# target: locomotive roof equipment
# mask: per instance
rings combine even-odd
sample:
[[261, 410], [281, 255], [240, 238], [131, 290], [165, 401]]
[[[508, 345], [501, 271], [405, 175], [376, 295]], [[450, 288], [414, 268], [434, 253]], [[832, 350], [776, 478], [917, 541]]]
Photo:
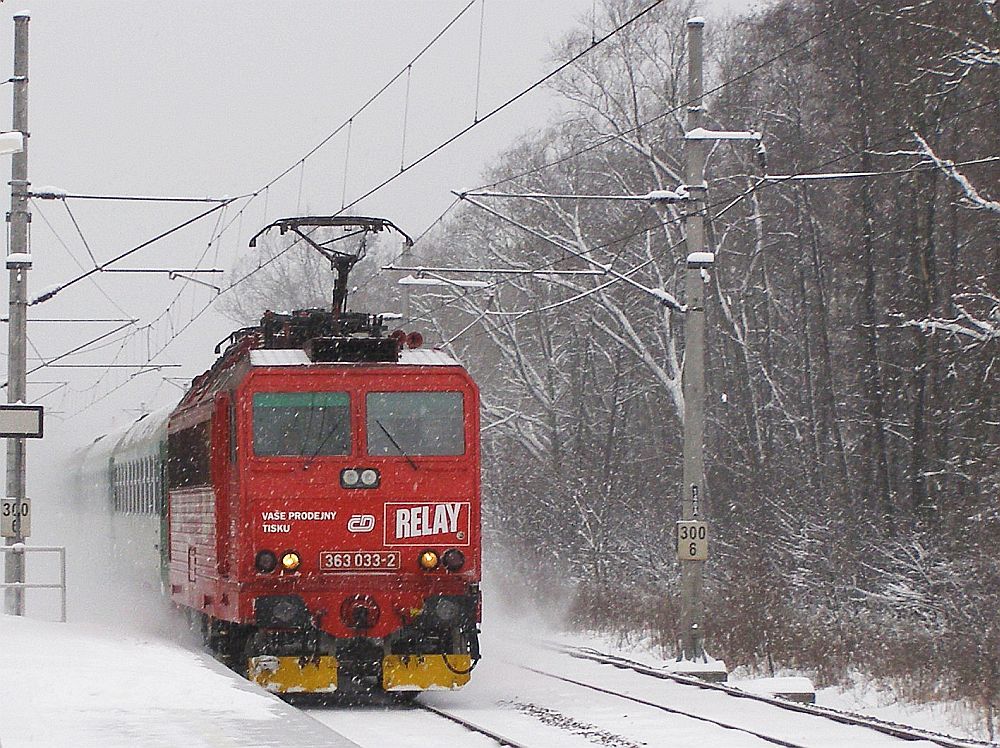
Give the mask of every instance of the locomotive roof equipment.
[[[250, 239], [249, 247], [255, 247], [258, 238], [276, 226], [282, 235], [290, 231], [330, 261], [337, 274], [333, 295], [332, 310], [335, 315], [343, 315], [346, 311], [349, 273], [356, 263], [366, 256], [368, 235], [388, 229], [394, 230], [402, 236], [407, 247], [413, 246], [413, 239], [387, 219], [374, 217], [346, 216], [325, 216], [293, 217], [280, 219], [263, 228]], [[311, 236], [322, 227], [341, 227], [344, 233], [322, 241], [317, 241]], [[358, 237], [357, 248], [352, 252], [334, 248], [333, 244]], [[304, 227], [314, 231], [303, 232]]]

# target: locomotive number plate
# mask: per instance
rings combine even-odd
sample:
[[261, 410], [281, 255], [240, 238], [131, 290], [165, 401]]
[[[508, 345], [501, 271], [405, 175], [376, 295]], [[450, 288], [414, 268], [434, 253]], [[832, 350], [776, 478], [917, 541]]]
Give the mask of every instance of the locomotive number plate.
[[320, 570], [328, 572], [363, 571], [396, 570], [400, 569], [400, 551], [340, 551], [336, 552], [322, 551], [320, 555]]

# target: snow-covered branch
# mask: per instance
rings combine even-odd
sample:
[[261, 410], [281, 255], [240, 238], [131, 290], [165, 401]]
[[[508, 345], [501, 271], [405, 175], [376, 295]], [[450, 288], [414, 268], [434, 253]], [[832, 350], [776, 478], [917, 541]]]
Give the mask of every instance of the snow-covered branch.
[[[972, 339], [974, 345], [1000, 339], [1000, 298], [989, 294], [957, 294], [951, 299], [960, 316], [953, 319], [933, 318], [918, 320], [905, 320], [903, 327], [915, 327], [927, 333], [940, 332]], [[985, 315], [977, 315], [969, 312], [964, 303], [967, 300], [977, 300], [984, 303], [989, 308]]]
[[981, 209], [1000, 215], [1000, 201], [984, 198], [973, 185], [956, 167], [954, 162], [939, 157], [923, 137], [919, 133], [913, 132], [913, 136], [920, 148], [919, 153], [932, 161], [954, 181], [963, 191], [967, 200], [974, 208]]

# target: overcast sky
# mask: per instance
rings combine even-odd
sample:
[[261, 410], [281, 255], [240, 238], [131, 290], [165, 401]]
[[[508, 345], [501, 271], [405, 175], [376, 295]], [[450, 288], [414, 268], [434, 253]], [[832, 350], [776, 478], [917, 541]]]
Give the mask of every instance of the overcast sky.
[[[348, 153], [346, 128], [300, 166], [295, 165], [409, 62], [467, 4], [468, 0], [281, 1], [277, 0], [133, 2], [46, 0], [30, 5], [30, 179], [34, 189], [52, 185], [73, 193], [143, 195], [234, 196], [254, 192], [290, 166], [296, 167], [269, 191], [202, 221], [122, 263], [121, 267], [231, 267], [252, 233], [274, 218], [301, 213], [333, 213], [473, 121], [477, 108], [480, 117], [555, 67], [550, 44], [590, 16], [594, 0], [486, 0], [479, 57], [481, 5], [478, 0], [410, 71], [408, 98], [405, 76], [352, 124]], [[68, 384], [40, 401], [49, 408], [46, 447], [62, 440], [81, 442], [136, 416], [138, 407], [165, 405], [181, 393], [162, 376], [190, 379], [214, 361], [213, 346], [230, 332], [233, 323], [209, 310], [184, 332], [180, 330], [215, 294], [211, 289], [162, 276], [103, 273], [30, 310], [28, 319], [136, 317], [141, 327], [173, 307], [148, 335], [110, 336], [105, 346], [72, 362], [135, 364], [175, 338], [154, 362], [178, 367], [144, 374], [127, 383], [131, 370], [45, 369], [29, 377], [29, 399], [36, 400], [63, 381]], [[92, 264], [80, 232], [98, 261], [106, 260], [197, 214], [207, 206], [67, 201], [80, 233], [62, 201], [33, 203], [29, 294], [73, 277]], [[527, 129], [542, 126], [552, 114], [553, 100], [542, 92], [525, 98], [355, 207], [356, 213], [387, 216], [416, 236], [452, 202], [448, 189], [471, 189], [490, 160]], [[116, 327], [110, 323], [68, 324], [29, 322], [29, 359], [50, 358]], [[0, 65], [12, 66], [13, 15], [26, 7], [0, 4]], [[743, 7], [746, 2], [715, 0], [704, 12]], [[10, 85], [0, 88], [0, 107], [10, 112]], [[32, 444], [29, 453], [29, 470], [42, 445]], [[222, 279], [206, 274], [202, 279], [220, 286]], [[225, 226], [220, 238], [209, 246], [213, 234]], [[92, 406], [93, 400], [122, 385]]]

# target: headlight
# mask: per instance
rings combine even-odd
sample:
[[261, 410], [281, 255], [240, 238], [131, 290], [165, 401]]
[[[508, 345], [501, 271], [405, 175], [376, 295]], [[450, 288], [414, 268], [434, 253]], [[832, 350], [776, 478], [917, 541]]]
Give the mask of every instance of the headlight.
[[277, 559], [274, 553], [268, 550], [262, 550], [257, 553], [255, 559], [255, 566], [258, 571], [262, 573], [269, 573], [275, 570], [277, 566]]
[[357, 485], [360, 479], [359, 472], [351, 467], [341, 472], [341, 484], [346, 487], [352, 487]]
[[377, 472], [373, 469], [365, 469], [360, 474], [361, 483], [366, 486], [371, 487], [377, 483], [379, 477]]
[[458, 549], [453, 548], [446, 551], [443, 555], [441, 560], [446, 569], [451, 572], [457, 571], [463, 567], [465, 562], [464, 554]]
[[287, 571], [294, 571], [300, 566], [300, 558], [297, 552], [293, 551], [286, 551], [281, 558], [281, 564], [283, 569]]
[[432, 550], [424, 550], [419, 557], [419, 563], [422, 568], [429, 571], [437, 567], [439, 561], [438, 554]]

